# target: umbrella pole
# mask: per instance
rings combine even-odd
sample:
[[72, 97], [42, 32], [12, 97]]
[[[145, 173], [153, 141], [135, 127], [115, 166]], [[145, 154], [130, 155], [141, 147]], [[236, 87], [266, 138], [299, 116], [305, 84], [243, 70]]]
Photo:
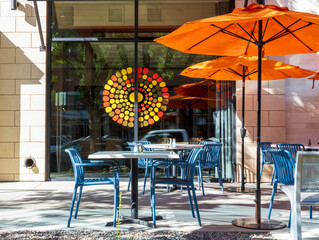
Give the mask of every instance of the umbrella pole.
[[260, 177], [260, 147], [261, 125], [261, 87], [262, 55], [262, 50], [263, 46], [262, 37], [262, 20], [258, 20], [258, 26], [259, 30], [258, 31], [258, 65], [257, 100], [257, 139], [256, 137], [257, 143], [257, 164], [256, 177], [257, 175], [255, 202], [255, 218], [246, 218], [236, 219], [232, 221], [232, 224], [239, 227], [252, 229], [265, 230], [269, 230], [280, 229], [286, 227], [284, 223], [279, 221], [266, 219], [261, 220], [261, 200]]
[[245, 146], [244, 139], [246, 137], [245, 120], [245, 66], [243, 66], [243, 74], [242, 85], [243, 83], [242, 90], [242, 122], [241, 135], [242, 143], [241, 141], [242, 147], [242, 162], [241, 181], [241, 191], [244, 192], [245, 190], [245, 173], [244, 175], [245, 167], [245, 158], [244, 153], [245, 149], [244, 144]]

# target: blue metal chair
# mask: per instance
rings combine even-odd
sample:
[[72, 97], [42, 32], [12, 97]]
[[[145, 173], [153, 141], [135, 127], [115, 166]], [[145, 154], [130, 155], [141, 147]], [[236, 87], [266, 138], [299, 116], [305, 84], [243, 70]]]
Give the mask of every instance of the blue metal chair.
[[196, 167], [198, 171], [198, 179], [199, 189], [202, 188], [202, 192], [204, 197], [205, 195], [203, 183], [203, 176], [202, 169], [208, 169], [212, 168], [217, 167], [219, 184], [222, 189], [223, 194], [224, 192], [220, 164], [220, 160], [219, 158], [222, 145], [221, 143], [213, 142], [208, 143], [206, 141], [202, 148], [203, 150], [198, 162], [197, 163]]
[[275, 179], [273, 185], [272, 194], [269, 208], [268, 219], [270, 219], [275, 194], [277, 191], [277, 184], [280, 183], [286, 185], [294, 185], [294, 165], [295, 167], [294, 161], [289, 151], [285, 150], [275, 149], [269, 149], [268, 152], [270, 153], [274, 163], [275, 173]]
[[[269, 149], [273, 149], [275, 148], [271, 147], [272, 143], [270, 142], [260, 142], [260, 147], [262, 154], [262, 163], [260, 173], [260, 178], [261, 180], [263, 168], [264, 164], [273, 164], [273, 160], [271, 156], [270, 152], [266, 151]], [[271, 184], [273, 184], [273, 181], [275, 173], [275, 168], [273, 168], [272, 178], [271, 180]]]
[[[149, 170], [150, 169], [152, 160], [147, 158], [139, 158], [138, 161], [138, 167], [141, 168], [145, 168], [144, 181], [142, 193], [144, 196], [145, 190], [147, 177]], [[132, 142], [128, 142], [128, 145], [131, 151], [134, 151], [134, 147], [135, 143], [142, 144], [143, 149], [143, 151], [153, 151], [153, 149], [152, 148], [148, 149], [144, 148], [143, 145], [146, 144], [152, 144], [148, 141], [134, 141]], [[131, 180], [131, 171], [130, 173], [127, 192], [128, 190], [129, 192]], [[162, 167], [167, 169], [166, 172], [167, 176], [169, 176], [168, 166], [164, 167]], [[167, 188], [167, 192], [169, 189], [169, 185]]]
[[[107, 161], [91, 161], [93, 162], [87, 161], [83, 162], [80, 155], [76, 149], [70, 148], [64, 150], [68, 153], [73, 166], [75, 181], [75, 185], [71, 204], [67, 227], [70, 227], [71, 220], [75, 201], [77, 195], [77, 204], [74, 217], [76, 219], [77, 217], [83, 186], [102, 185], [114, 185], [114, 213], [113, 226], [115, 227], [118, 216], [119, 194], [119, 167], [117, 163], [111, 160]], [[113, 177], [105, 178], [85, 178], [85, 174], [84, 167], [93, 167], [96, 166], [108, 166], [113, 169]], [[79, 192], [78, 197], [77, 191], [79, 187]]]
[[[151, 208], [153, 220], [153, 225], [156, 226], [156, 222], [155, 199], [155, 186], [158, 184], [168, 184], [183, 186], [187, 186], [188, 196], [189, 200], [193, 218], [195, 218], [193, 203], [190, 189], [191, 187], [192, 191], [195, 207], [198, 223], [201, 227], [201, 221], [197, 201], [194, 184], [194, 177], [196, 164], [201, 154], [202, 149], [193, 149], [189, 155], [186, 161], [176, 161], [172, 160], [158, 161], [154, 161], [152, 165], [151, 174], [151, 192], [150, 196], [151, 204]], [[162, 166], [166, 166], [167, 164], [176, 165], [185, 169], [185, 174], [184, 178], [176, 178], [174, 177], [170, 178], [166, 178], [156, 177], [155, 172], [156, 174], [156, 168]]]
[[298, 151], [305, 151], [305, 148], [303, 144], [290, 144], [278, 143], [277, 146], [278, 149], [281, 149], [289, 151], [294, 161], [295, 163], [296, 161], [297, 150]]

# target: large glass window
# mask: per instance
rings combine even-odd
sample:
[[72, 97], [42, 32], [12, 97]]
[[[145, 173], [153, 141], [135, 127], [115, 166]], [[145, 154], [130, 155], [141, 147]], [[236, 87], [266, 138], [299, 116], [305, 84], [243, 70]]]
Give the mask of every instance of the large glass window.
[[[215, 81], [203, 88], [204, 99], [176, 95], [176, 89], [191, 83], [205, 82], [209, 80], [184, 77], [178, 74], [185, 68], [193, 64], [215, 58], [216, 56], [185, 54], [163, 46], [151, 40], [173, 30], [187, 21], [203, 18], [225, 13], [229, 10], [230, 1], [155, 1], [140, 1], [138, 39], [134, 30], [134, 19], [136, 12], [133, 1], [64, 2], [60, 1], [52, 3], [52, 12], [51, 71], [50, 75], [51, 91], [51, 126], [50, 149], [50, 169], [51, 177], [58, 177], [72, 174], [72, 165], [63, 150], [71, 146], [77, 149], [83, 158], [94, 152], [102, 150], [128, 150], [127, 142], [134, 140], [134, 92], [138, 91], [138, 138], [155, 142], [162, 142], [169, 138], [175, 138], [177, 142], [197, 142], [208, 139], [218, 140], [223, 143], [223, 178], [232, 178], [233, 151], [232, 147], [233, 131], [233, 120], [232, 83], [217, 84]], [[138, 89], [134, 88], [134, 75], [136, 71], [138, 75]], [[135, 56], [135, 42], [138, 46], [137, 56]], [[138, 68], [135, 72], [135, 58], [138, 62]]]

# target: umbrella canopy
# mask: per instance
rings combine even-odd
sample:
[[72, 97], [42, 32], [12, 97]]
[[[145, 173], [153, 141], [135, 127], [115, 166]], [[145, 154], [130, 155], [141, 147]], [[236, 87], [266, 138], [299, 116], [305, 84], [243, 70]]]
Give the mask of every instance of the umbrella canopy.
[[[203, 62], [190, 66], [183, 70], [180, 74], [184, 76], [195, 78], [203, 78], [219, 80], [258, 80], [258, 59], [256, 56], [250, 57], [239, 56], [239, 57], [230, 56], [228, 57], [221, 57], [217, 59]], [[272, 80], [290, 78], [301, 78], [309, 76], [315, 74], [315, 72], [303, 69], [296, 66], [291, 65], [265, 58], [262, 58], [262, 64], [263, 68], [262, 75], [262, 80]]]
[[[204, 98], [208, 99], [215, 98], [218, 93], [222, 87], [223, 86], [227, 86], [227, 84], [222, 83], [222, 85], [210, 79], [205, 79], [207, 80], [204, 80], [188, 84], [185, 84], [174, 88], [175, 93], [185, 96], [192, 97]], [[226, 99], [231, 98], [231, 93], [230, 91], [226, 92]]]
[[256, 171], [257, 177], [255, 207], [255, 219], [239, 219], [232, 222], [237, 226], [259, 229], [272, 229], [281, 224], [272, 223], [266, 220], [261, 223], [261, 200], [260, 179], [258, 175], [260, 171], [261, 102], [262, 59], [262, 56], [278, 55], [319, 52], [319, 41], [317, 41], [319, 34], [319, 16], [314, 14], [304, 13], [292, 11], [285, 7], [280, 7], [273, 5], [260, 5], [257, 3], [253, 3], [246, 8], [234, 9], [232, 13], [186, 23], [175, 31], [161, 38], [155, 39], [156, 42], [186, 53], [217, 55], [244, 56], [258, 56], [257, 113], [257, 152]]
[[[195, 97], [191, 97], [180, 95], [174, 95], [176, 96], [169, 97], [169, 100], [168, 107], [172, 108], [187, 109], [203, 109], [214, 108], [214, 110], [219, 103], [220, 102], [216, 99], [211, 99]], [[221, 101], [221, 106], [225, 106], [227, 104], [223, 101]]]
[[187, 53], [234, 56], [258, 56], [258, 46], [260, 42], [258, 35], [260, 20], [262, 27], [262, 44], [268, 47], [262, 49], [264, 56], [319, 52], [319, 20], [318, 15], [300, 12], [291, 11], [286, 7], [280, 7], [272, 5], [260, 5], [257, 3], [252, 3], [246, 8], [239, 8], [228, 14], [199, 20], [186, 23], [171, 33], [161, 38], [155, 39], [155, 41], [174, 49]]
[[[245, 121], [245, 80], [258, 80], [258, 59], [256, 56], [250, 57], [238, 56], [240, 57], [230, 56], [228, 57], [222, 57], [212, 60], [199, 63], [191, 66], [183, 70], [180, 74], [184, 76], [195, 78], [203, 78], [219, 80], [229, 80], [233, 81], [238, 80], [243, 80], [242, 95], [242, 126], [241, 130], [242, 146], [241, 159], [242, 157], [241, 188], [241, 192], [245, 192], [244, 169], [245, 161], [244, 139], [246, 136]], [[265, 58], [262, 58], [263, 71], [262, 72], [262, 80], [271, 80], [287, 78], [302, 78], [314, 74], [314, 72], [281, 62]]]

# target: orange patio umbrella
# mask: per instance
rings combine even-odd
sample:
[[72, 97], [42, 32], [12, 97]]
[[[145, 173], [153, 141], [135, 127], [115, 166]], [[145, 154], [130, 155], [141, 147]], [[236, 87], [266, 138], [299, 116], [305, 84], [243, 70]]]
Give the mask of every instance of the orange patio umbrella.
[[[258, 177], [260, 170], [260, 147], [261, 98], [262, 62], [262, 56], [278, 55], [319, 52], [319, 19], [318, 15], [293, 11], [291, 11], [286, 7], [280, 7], [273, 5], [260, 5], [257, 3], [252, 3], [246, 8], [242, 8], [234, 9], [232, 13], [214, 17], [199, 20], [186, 23], [176, 30], [165, 36], [154, 40], [157, 42], [180, 51], [187, 53], [216, 55], [245, 56], [258, 56], [258, 61], [257, 110], [257, 170], [256, 172]], [[285, 226], [276, 221], [265, 220], [261, 221], [261, 201], [260, 178], [257, 177], [255, 206], [255, 218], [234, 220], [232, 223], [237, 226], [258, 229], [272, 229]]]
[[[244, 158], [245, 160], [244, 149], [244, 139], [246, 135], [245, 122], [245, 80], [258, 80], [258, 59], [256, 56], [250, 57], [238, 56], [240, 57], [230, 56], [228, 57], [224, 57], [199, 63], [186, 68], [179, 74], [181, 75], [194, 78], [202, 78], [220, 80], [231, 80], [229, 81], [239, 80], [243, 80], [242, 95], [242, 126], [241, 130], [242, 148], [242, 157], [241, 186], [240, 191], [245, 193]], [[262, 80], [272, 80], [288, 78], [303, 78], [315, 74], [314, 72], [281, 62], [265, 58], [262, 58], [263, 71], [262, 72]], [[194, 96], [191, 91], [188, 96]]]

